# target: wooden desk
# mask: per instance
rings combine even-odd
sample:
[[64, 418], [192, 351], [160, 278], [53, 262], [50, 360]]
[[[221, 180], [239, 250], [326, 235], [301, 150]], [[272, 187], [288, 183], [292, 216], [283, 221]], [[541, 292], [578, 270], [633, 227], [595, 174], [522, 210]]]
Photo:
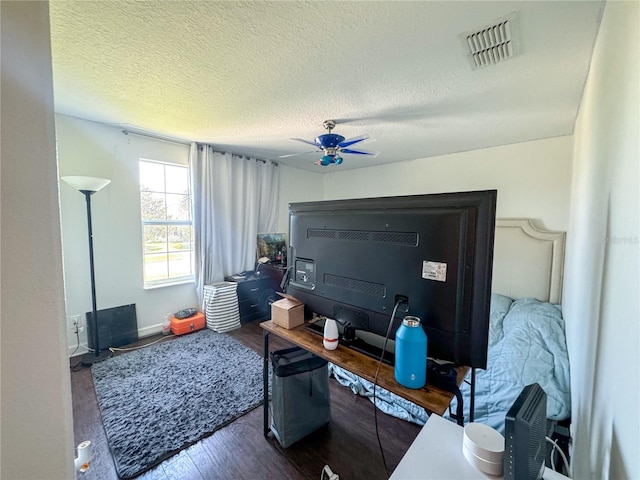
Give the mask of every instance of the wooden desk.
[[[336, 350], [330, 351], [325, 349], [322, 343], [322, 336], [307, 330], [304, 325], [290, 330], [277, 326], [271, 320], [260, 323], [264, 336], [264, 366], [263, 370], [264, 382], [264, 434], [267, 435], [269, 430], [268, 389], [269, 334], [273, 334], [363, 378], [373, 383], [378, 363], [376, 359], [341, 345]], [[434, 413], [441, 415], [445, 413], [452, 398], [453, 394], [427, 384], [423, 389], [409, 389], [398, 384], [394, 377], [394, 368], [384, 363], [380, 367], [377, 385]], [[462, 382], [469, 369], [468, 367], [458, 367], [457, 372], [458, 385]]]

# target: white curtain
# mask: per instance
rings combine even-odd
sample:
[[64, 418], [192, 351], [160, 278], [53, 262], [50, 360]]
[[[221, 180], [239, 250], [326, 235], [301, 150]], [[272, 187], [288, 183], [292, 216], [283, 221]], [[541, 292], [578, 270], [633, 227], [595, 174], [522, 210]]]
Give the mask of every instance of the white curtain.
[[262, 232], [275, 232], [277, 227], [279, 180], [279, 169], [277, 164], [216, 151], [210, 146], [192, 143], [190, 149], [190, 164], [194, 210], [195, 260], [196, 290], [201, 304], [204, 285], [222, 281], [225, 276], [254, 268], [256, 259], [256, 234]]

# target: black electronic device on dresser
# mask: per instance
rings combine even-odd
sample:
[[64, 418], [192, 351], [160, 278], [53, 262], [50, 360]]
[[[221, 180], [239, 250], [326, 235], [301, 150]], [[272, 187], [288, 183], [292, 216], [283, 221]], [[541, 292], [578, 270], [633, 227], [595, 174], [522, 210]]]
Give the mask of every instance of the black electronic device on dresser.
[[280, 298], [271, 287], [272, 280], [270, 276], [262, 273], [256, 274], [250, 271], [249, 273], [230, 276], [224, 280], [238, 283], [237, 291], [239, 311], [241, 324], [259, 320], [271, 319], [271, 303]]

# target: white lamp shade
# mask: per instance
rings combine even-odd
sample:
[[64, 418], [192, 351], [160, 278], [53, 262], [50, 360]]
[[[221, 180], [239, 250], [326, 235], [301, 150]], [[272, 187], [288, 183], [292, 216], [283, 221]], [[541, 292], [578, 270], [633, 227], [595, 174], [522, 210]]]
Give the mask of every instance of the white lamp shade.
[[89, 191], [96, 192], [100, 190], [110, 183], [111, 180], [102, 178], [83, 176], [65, 176], [61, 178], [67, 183], [76, 189], [80, 191]]

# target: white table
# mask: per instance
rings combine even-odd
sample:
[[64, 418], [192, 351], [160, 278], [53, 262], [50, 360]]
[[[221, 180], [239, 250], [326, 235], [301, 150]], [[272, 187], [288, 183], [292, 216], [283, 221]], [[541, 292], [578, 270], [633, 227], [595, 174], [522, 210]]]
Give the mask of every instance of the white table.
[[[503, 477], [489, 475], [477, 469], [467, 461], [462, 452], [463, 428], [454, 423], [432, 413], [427, 422], [414, 441], [391, 476], [390, 480], [442, 480], [485, 479], [498, 480]], [[566, 477], [546, 467], [543, 476], [544, 480], [566, 480]]]

